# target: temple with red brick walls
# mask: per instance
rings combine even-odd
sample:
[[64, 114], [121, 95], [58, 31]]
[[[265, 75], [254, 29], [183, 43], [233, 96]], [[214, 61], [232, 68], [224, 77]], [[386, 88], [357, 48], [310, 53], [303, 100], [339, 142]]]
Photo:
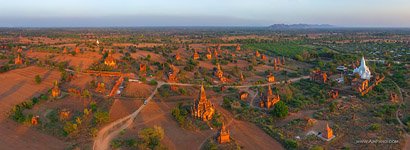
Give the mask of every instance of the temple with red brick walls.
[[104, 93], [105, 91], [105, 85], [102, 81], [101, 83], [97, 83], [97, 87], [95, 91], [100, 93]]
[[397, 103], [399, 100], [398, 95], [395, 93], [390, 93], [390, 101], [394, 103]]
[[[169, 83], [173, 83], [177, 82], [178, 78], [177, 80], [177, 75], [179, 71], [179, 69], [173, 65], [170, 65], [170, 69], [172, 69], [168, 72], [167, 76], [168, 74], [168, 81]], [[171, 90], [176, 91], [178, 89], [177, 86], [173, 85], [170, 86]]]
[[116, 62], [113, 56], [112, 55], [111, 51], [109, 51], [108, 56], [105, 58], [104, 63], [106, 65], [110, 66], [111, 67], [115, 67], [116, 66]]
[[14, 63], [17, 65], [19, 65], [23, 64], [23, 60], [20, 55], [21, 54], [17, 54], [17, 58], [15, 58]]
[[246, 100], [248, 98], [249, 94], [250, 93], [245, 92], [241, 92], [240, 95], [239, 95], [241, 100]]
[[261, 58], [261, 55], [258, 50], [256, 50], [255, 55], [255, 56], [259, 58], [260, 56]]
[[276, 58], [273, 59], [274, 66], [274, 70], [277, 70], [275, 71], [279, 70], [279, 67], [278, 67], [280, 64], [280, 60], [279, 60]]
[[145, 76], [146, 74], [147, 65], [146, 64], [142, 64], [142, 62], [139, 66], [139, 69], [140, 75]]
[[339, 94], [340, 93], [336, 90], [332, 90], [328, 92], [329, 97], [333, 99], [334, 99], [338, 98]]
[[68, 120], [70, 117], [71, 112], [67, 109], [62, 109], [59, 114], [59, 119], [62, 120]]
[[310, 74], [310, 78], [313, 82], [314, 81], [321, 83], [326, 83], [327, 81], [327, 73], [323, 72], [319, 70], [314, 70], [316, 71], [312, 71]]
[[238, 43], [236, 46], [236, 51], [240, 51], [241, 49], [240, 45]]
[[246, 81], [245, 80], [243, 73], [241, 71], [240, 77], [240, 81], [242, 82]]
[[191, 108], [191, 115], [195, 118], [202, 119], [200, 120], [206, 121], [211, 120], [215, 112], [215, 109], [213, 104], [207, 99], [204, 87], [202, 84], [200, 91], [198, 99], [195, 99], [192, 107]]
[[195, 60], [199, 59], [199, 55], [196, 50], [194, 50], [193, 59]]
[[207, 52], [206, 56], [208, 60], [211, 60], [212, 58], [212, 53], [209, 47], [207, 48]]
[[262, 97], [260, 102], [259, 103], [259, 104], [261, 108], [265, 108], [269, 109], [275, 105], [276, 103], [280, 101], [280, 96], [277, 94], [273, 94], [273, 92], [270, 85], [268, 87], [268, 92], [264, 95]]
[[39, 121], [39, 116], [33, 116], [31, 119], [31, 124], [33, 125], [37, 125]]
[[63, 52], [63, 54], [67, 54], [68, 52], [66, 47], [64, 47]]
[[326, 140], [330, 140], [335, 137], [333, 134], [333, 130], [330, 128], [328, 124], [327, 123], [326, 128], [322, 134], [320, 135]]
[[215, 58], [219, 58], [218, 57], [219, 54], [217, 48], [216, 50], [215, 48], [213, 54]]
[[351, 82], [351, 84], [352, 90], [356, 91], [360, 93], [366, 90], [369, 86], [369, 80], [357, 78], [354, 78]]
[[51, 96], [54, 98], [59, 97], [61, 95], [61, 91], [58, 86], [58, 81], [55, 81], [54, 84], [54, 86], [51, 91]]
[[274, 82], [275, 82], [275, 78], [273, 74], [271, 72], [270, 75], [267, 76], [267, 81], [271, 83]]
[[176, 53], [175, 58], [175, 60], [179, 61], [181, 58], [180, 54], [178, 53]]
[[262, 60], [267, 60], [267, 59], [266, 55], [262, 54], [261, 57]]
[[222, 126], [218, 134], [218, 135], [217, 139], [220, 144], [227, 143], [231, 142], [230, 141], [230, 132], [227, 128], [226, 130], [225, 123], [222, 123]]
[[82, 51], [77, 47], [75, 47], [75, 51], [77, 55], [78, 54]]

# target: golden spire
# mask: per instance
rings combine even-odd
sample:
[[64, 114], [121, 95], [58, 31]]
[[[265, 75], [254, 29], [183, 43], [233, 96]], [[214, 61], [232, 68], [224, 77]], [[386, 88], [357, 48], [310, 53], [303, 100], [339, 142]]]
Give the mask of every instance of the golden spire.
[[268, 95], [273, 95], [273, 92], [271, 88], [271, 85], [269, 83], [268, 88]]
[[206, 100], [206, 95], [203, 83], [201, 86], [200, 92], [200, 96], [199, 100], [201, 101], [202, 100]]

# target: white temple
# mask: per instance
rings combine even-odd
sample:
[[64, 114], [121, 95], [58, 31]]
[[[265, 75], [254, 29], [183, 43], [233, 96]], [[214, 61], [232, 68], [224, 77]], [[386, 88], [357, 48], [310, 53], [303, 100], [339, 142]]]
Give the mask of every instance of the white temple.
[[362, 57], [361, 62], [359, 67], [354, 69], [353, 74], [358, 73], [362, 79], [365, 79], [370, 80], [371, 76], [371, 73], [369, 69], [366, 65], [364, 57]]

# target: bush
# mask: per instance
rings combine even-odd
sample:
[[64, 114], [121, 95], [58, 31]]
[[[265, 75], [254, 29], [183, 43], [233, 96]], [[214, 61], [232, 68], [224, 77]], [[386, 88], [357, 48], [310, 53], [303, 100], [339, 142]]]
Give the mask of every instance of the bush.
[[285, 142], [285, 148], [288, 149], [296, 149], [298, 145], [297, 141], [289, 139], [285, 140], [284, 144]]
[[98, 125], [105, 123], [107, 123], [109, 120], [109, 114], [108, 112], [98, 111], [94, 114], [94, 123], [96, 123]]
[[284, 102], [280, 101], [278, 103], [274, 105], [274, 109], [272, 110], [272, 114], [276, 117], [282, 118], [283, 117], [287, 116], [288, 114], [288, 108], [286, 104]]
[[164, 135], [164, 129], [158, 126], [154, 126], [153, 128], [146, 128], [139, 132], [138, 136], [142, 141], [143, 144], [151, 149], [155, 149], [156, 148], [161, 147], [161, 143], [159, 142], [163, 139]]
[[63, 130], [64, 130], [64, 133], [66, 136], [71, 135], [77, 132], [78, 127], [77, 124], [75, 124], [71, 122], [66, 122], [66, 123]]
[[368, 130], [375, 131], [377, 131], [381, 129], [381, 125], [376, 123], [371, 124], [368, 128]]
[[41, 77], [39, 76], [41, 75], [36, 75], [35, 78], [35, 82], [38, 84], [40, 84], [42, 81]]

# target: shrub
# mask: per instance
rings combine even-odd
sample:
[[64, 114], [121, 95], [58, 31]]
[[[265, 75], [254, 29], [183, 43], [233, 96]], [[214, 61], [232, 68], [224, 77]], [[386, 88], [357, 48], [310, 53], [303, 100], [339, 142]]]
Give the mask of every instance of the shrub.
[[66, 136], [71, 135], [76, 132], [78, 128], [77, 124], [75, 124], [71, 122], [66, 122], [66, 123], [63, 130], [64, 130], [64, 133]]
[[40, 84], [42, 81], [41, 77], [39, 76], [41, 75], [36, 75], [35, 78], [35, 82], [38, 84]]
[[154, 126], [153, 128], [146, 128], [139, 132], [138, 136], [142, 141], [143, 144], [151, 149], [154, 149], [158, 147], [161, 147], [160, 141], [162, 140], [164, 136], [164, 132], [163, 128], [162, 128], [158, 126]]
[[94, 121], [97, 125], [101, 124], [106, 123], [109, 121], [109, 114], [108, 112], [98, 111], [94, 114]]
[[284, 102], [280, 101], [278, 103], [274, 105], [274, 109], [272, 110], [272, 114], [276, 117], [282, 118], [283, 117], [287, 116], [288, 114], [288, 108], [286, 104]]

